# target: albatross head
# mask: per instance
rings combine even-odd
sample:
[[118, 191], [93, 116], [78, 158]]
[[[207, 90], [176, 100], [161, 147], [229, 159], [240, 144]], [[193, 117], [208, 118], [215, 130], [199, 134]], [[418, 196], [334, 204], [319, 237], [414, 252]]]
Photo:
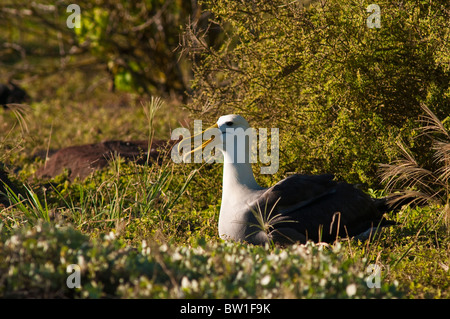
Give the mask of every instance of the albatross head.
[[250, 127], [247, 121], [242, 116], [234, 114], [228, 114], [230, 115], [225, 115], [220, 117], [217, 122], [217, 127], [224, 133], [225, 133], [227, 128], [232, 128], [234, 129], [238, 128], [242, 128], [244, 130], [248, 129]]
[[251, 153], [257, 150], [251, 148], [256, 146], [257, 136], [256, 132], [242, 116], [234, 114], [220, 116], [215, 126], [221, 132], [220, 137], [222, 144], [222, 148], [221, 150], [224, 155], [224, 159], [225, 163], [231, 163], [235, 164], [252, 162], [250, 157], [257, 154]]
[[256, 136], [256, 134], [249, 124], [246, 119], [239, 115], [233, 114], [220, 116], [215, 126], [221, 133], [220, 138], [223, 144], [221, 150], [224, 155], [224, 173], [223, 178], [224, 194], [229, 193], [230, 189], [234, 192], [241, 190], [242, 192], [242, 187], [249, 189], [258, 189], [262, 188], [256, 182], [253, 175], [251, 164], [251, 148], [253, 140]]
[[[202, 132], [209, 136], [208, 132], [214, 132], [212, 137], [204, 142], [200, 147], [203, 149], [216, 138], [219, 138], [218, 143], [220, 144], [219, 149], [227, 156], [227, 139], [229, 144], [228, 147], [228, 154], [232, 148], [233, 150], [232, 155], [233, 159], [229, 159], [234, 163], [238, 162], [242, 163], [243, 162], [233, 158], [240, 152], [242, 158], [244, 154], [248, 161], [249, 148], [247, 141], [244, 139], [256, 136], [250, 136], [253, 132], [250, 127], [249, 123], [242, 116], [234, 114], [228, 114], [220, 117], [216, 123]], [[236, 144], [234, 138], [237, 138]]]

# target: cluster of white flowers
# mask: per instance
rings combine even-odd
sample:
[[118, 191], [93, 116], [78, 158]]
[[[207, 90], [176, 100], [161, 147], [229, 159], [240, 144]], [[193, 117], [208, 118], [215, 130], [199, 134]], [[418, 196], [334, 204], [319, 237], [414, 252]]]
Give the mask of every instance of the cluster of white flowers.
[[143, 240], [140, 249], [124, 248], [111, 232], [101, 240], [86, 242], [82, 235], [73, 230], [58, 229], [47, 226], [47, 229], [32, 228], [26, 232], [11, 235], [1, 244], [0, 255], [7, 264], [5, 274], [21, 287], [23, 278], [27, 278], [26, 284], [42, 287], [54, 279], [67, 278], [68, 274], [66, 270], [68, 265], [77, 264], [81, 277], [82, 286], [80, 297], [94, 297], [101, 296], [106, 285], [111, 285], [117, 295], [128, 298], [135, 297], [168, 298], [343, 298], [379, 297], [379, 292], [389, 294], [388, 290], [368, 288], [366, 281], [367, 275], [365, 269], [368, 260], [348, 258], [340, 244], [332, 245], [318, 245], [311, 243], [284, 248], [276, 247], [264, 247], [228, 242], [202, 243], [192, 246], [181, 246], [153, 243]]

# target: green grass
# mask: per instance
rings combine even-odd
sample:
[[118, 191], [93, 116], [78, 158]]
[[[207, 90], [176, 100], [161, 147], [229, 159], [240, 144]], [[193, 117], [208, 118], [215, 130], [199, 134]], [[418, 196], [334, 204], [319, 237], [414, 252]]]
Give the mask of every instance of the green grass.
[[[93, 241], [70, 227], [55, 227], [45, 222], [34, 227], [21, 229], [8, 237], [2, 237], [0, 256], [6, 261], [0, 265], [2, 272], [0, 293], [7, 297], [112, 297], [135, 298], [145, 297], [156, 298], [260, 298], [388, 298], [402, 296], [396, 284], [383, 283], [379, 288], [370, 289], [366, 284], [365, 259], [341, 257], [346, 254], [345, 248], [339, 244], [330, 247], [313, 245], [296, 245], [285, 249], [262, 247], [241, 244], [216, 242], [211, 244], [202, 239], [190, 246], [162, 244], [144, 241], [135, 249], [125, 245], [111, 235]], [[78, 264], [81, 269], [82, 288], [70, 289], [65, 286], [67, 265]]]
[[[99, 297], [206, 298], [450, 298], [449, 276], [450, 256], [449, 234], [439, 206], [406, 209], [394, 217], [401, 225], [384, 230], [368, 242], [343, 240], [333, 245], [312, 245], [288, 247], [256, 247], [244, 244], [223, 242], [218, 238], [217, 225], [220, 203], [222, 169], [220, 165], [174, 164], [169, 159], [160, 164], [144, 165], [128, 164], [116, 158], [107, 169], [97, 172], [85, 180], [70, 182], [65, 173], [49, 181], [34, 180], [33, 174], [45, 160], [33, 154], [68, 145], [94, 142], [106, 139], [168, 138], [171, 129], [179, 126], [186, 117], [179, 104], [168, 101], [150, 117], [140, 101], [127, 94], [107, 93], [100, 87], [90, 97], [82, 95], [75, 99], [71, 92], [52, 98], [52, 94], [38, 102], [33, 102], [21, 119], [9, 111], [0, 110], [1, 160], [9, 170], [11, 178], [21, 185], [23, 196], [11, 193], [12, 207], [0, 207], [0, 297], [58, 297], [95, 298]], [[82, 288], [70, 290], [65, 284], [68, 274], [65, 269], [71, 264], [79, 264], [81, 268]], [[368, 288], [366, 281], [370, 274], [366, 271], [372, 263], [381, 268], [381, 288]], [[376, 190], [371, 194], [379, 196], [381, 191]]]

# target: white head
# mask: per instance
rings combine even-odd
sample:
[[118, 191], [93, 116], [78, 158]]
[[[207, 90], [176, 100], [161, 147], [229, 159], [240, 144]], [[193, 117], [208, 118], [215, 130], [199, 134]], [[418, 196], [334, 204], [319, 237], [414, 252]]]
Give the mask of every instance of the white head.
[[248, 129], [250, 127], [247, 121], [242, 116], [234, 114], [228, 114], [230, 115], [225, 115], [220, 117], [217, 122], [217, 125], [219, 129], [220, 130], [224, 133], [225, 133], [227, 128], [231, 128], [235, 129], [237, 128], [241, 128], [244, 130]]
[[250, 158], [252, 157], [256, 157], [257, 133], [255, 129], [251, 128], [247, 121], [240, 115], [231, 114], [229, 115], [221, 116], [216, 124], [218, 129], [221, 133], [220, 138], [223, 146], [222, 150], [224, 154], [224, 158], [225, 162], [236, 163], [243, 163], [256, 162], [256, 158]]

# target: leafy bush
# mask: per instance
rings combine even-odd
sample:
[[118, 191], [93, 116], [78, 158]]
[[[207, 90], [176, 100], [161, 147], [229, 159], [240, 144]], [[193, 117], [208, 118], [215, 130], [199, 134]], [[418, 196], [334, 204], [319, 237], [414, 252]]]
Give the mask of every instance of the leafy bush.
[[37, 74], [42, 77], [63, 71], [81, 70], [86, 73], [83, 80], [96, 87], [99, 81], [91, 81], [96, 77], [95, 73], [108, 73], [113, 88], [150, 95], [155, 93], [167, 96], [172, 93], [182, 95], [188, 86], [190, 74], [189, 63], [178, 55], [179, 34], [184, 26], [190, 19], [197, 21], [200, 17], [196, 1], [172, 1], [150, 0], [141, 1], [105, 0], [96, 1], [90, 0], [81, 0], [76, 2], [80, 10], [81, 27], [69, 28], [66, 22], [73, 22], [72, 12], [67, 12], [70, 1], [46, 1], [33, 2], [21, 1], [3, 1], [0, 5], [0, 39], [7, 44], [0, 49], [1, 67], [9, 70], [7, 76], [23, 77], [28, 74]]
[[[126, 248], [110, 234], [102, 240], [89, 241], [87, 237], [70, 227], [56, 227], [44, 222], [34, 227], [25, 227], [10, 234], [1, 233], [0, 250], [0, 297], [70, 297], [91, 298], [104, 297], [199, 298], [336, 298], [349, 298], [398, 297], [402, 295], [396, 288], [395, 284], [382, 284], [381, 288], [368, 288], [366, 281], [367, 275], [364, 261], [346, 258], [340, 245], [329, 247], [312, 245], [294, 246], [287, 249], [273, 249], [230, 243], [207, 244], [201, 240], [193, 247], [149, 244], [144, 240], [138, 249]], [[71, 272], [67, 273], [67, 265], [76, 264], [80, 267], [81, 288], [67, 288], [66, 281]]]
[[195, 2], [149, 0], [140, 2], [118, 1], [105, 0], [96, 2], [88, 1], [82, 5], [81, 28], [75, 28], [76, 38], [80, 46], [87, 46], [92, 54], [106, 65], [114, 78], [114, 83], [117, 88], [122, 90], [164, 94], [172, 91], [178, 94], [183, 94], [186, 87], [186, 80], [188, 75], [187, 64], [183, 64], [175, 50], [178, 46], [180, 29], [188, 20], [191, 13], [195, 16], [197, 8]]
[[193, 101], [189, 106], [195, 114], [207, 113], [211, 121], [223, 114], [237, 112], [247, 117], [251, 125], [262, 127], [279, 127], [281, 136], [281, 170], [316, 173], [332, 172], [353, 182], [365, 182], [371, 185], [377, 185], [376, 172], [377, 163], [388, 162], [395, 156], [395, 139], [399, 134], [408, 138], [413, 134], [414, 120], [421, 112], [420, 103], [424, 101], [439, 117], [450, 113], [449, 24], [449, 11], [445, 1], [404, 1], [400, 6], [397, 1], [386, 0], [377, 3], [381, 8], [381, 28], [367, 28], [366, 21], [370, 14], [365, 11], [371, 1], [315, 1], [305, 8], [300, 1], [265, 1], [257, 0], [241, 2], [222, 0], [210, 0], [206, 4], [216, 17], [213, 23], [219, 25], [227, 36], [221, 49], [210, 48], [202, 38], [205, 33], [186, 30], [185, 48], [193, 56], [195, 75]]

